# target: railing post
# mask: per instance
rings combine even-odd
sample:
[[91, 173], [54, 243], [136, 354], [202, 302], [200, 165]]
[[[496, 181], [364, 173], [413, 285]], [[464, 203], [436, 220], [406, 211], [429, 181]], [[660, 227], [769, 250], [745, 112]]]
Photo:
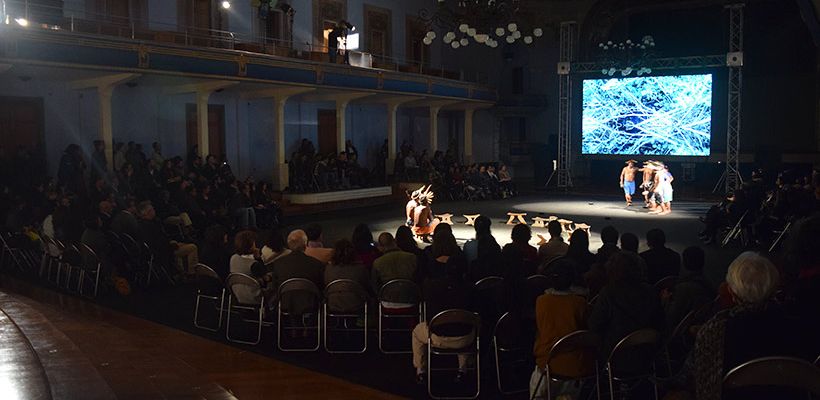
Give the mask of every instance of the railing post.
[[131, 34], [131, 39], [135, 39], [135, 25], [133, 21], [130, 22]]
[[73, 13], [70, 17], [70, 28], [71, 32], [74, 32], [75, 30], [75, 26], [74, 17]]

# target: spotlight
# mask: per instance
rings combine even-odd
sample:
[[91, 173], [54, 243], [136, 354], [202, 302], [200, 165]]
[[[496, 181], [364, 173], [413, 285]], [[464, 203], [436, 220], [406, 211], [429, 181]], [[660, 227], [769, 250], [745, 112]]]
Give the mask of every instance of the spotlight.
[[15, 19], [15, 22], [17, 22], [17, 24], [23, 27], [27, 27], [29, 24], [28, 20], [26, 18], [20, 17]]
[[346, 28], [352, 32], [355, 32], [356, 28], [354, 25], [349, 22], [345, 20], [343, 20], [342, 23]]
[[231, 5], [230, 1], [229, 1], [226, 0], [221, 2], [221, 5], [223, 9], [230, 9]]

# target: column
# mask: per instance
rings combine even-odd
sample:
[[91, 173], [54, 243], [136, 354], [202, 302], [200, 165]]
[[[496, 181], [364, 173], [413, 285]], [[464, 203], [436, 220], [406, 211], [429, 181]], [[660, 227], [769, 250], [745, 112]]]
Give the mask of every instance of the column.
[[345, 144], [346, 138], [346, 108], [350, 100], [345, 100], [339, 99], [336, 103], [336, 122], [337, 144], [337, 152], [343, 152], [346, 148]]
[[430, 116], [429, 127], [429, 148], [428, 153], [431, 155], [435, 153], [438, 149], [438, 114], [442, 106], [430, 106], [429, 111]]
[[203, 161], [204, 162], [209, 152], [209, 137], [208, 114], [208, 100], [210, 95], [210, 91], [196, 91], [197, 113], [197, 143], [199, 154]]
[[464, 109], [464, 160], [465, 164], [470, 164], [474, 161], [473, 158], [473, 122], [475, 109], [471, 108]]
[[113, 85], [98, 86], [98, 95], [100, 119], [100, 140], [103, 140], [105, 145], [105, 153], [107, 164], [109, 171], [113, 171], [113, 131], [112, 108], [112, 96], [115, 85]]
[[279, 190], [284, 190], [289, 184], [289, 175], [288, 166], [286, 162], [285, 135], [285, 107], [288, 96], [281, 96], [274, 98], [276, 124], [275, 128], [276, 150], [274, 165], [274, 189]]
[[387, 175], [392, 175], [394, 172], [395, 162], [397, 155], [397, 112], [399, 105], [398, 103], [391, 103], [387, 105], [387, 123], [388, 155], [385, 168]]

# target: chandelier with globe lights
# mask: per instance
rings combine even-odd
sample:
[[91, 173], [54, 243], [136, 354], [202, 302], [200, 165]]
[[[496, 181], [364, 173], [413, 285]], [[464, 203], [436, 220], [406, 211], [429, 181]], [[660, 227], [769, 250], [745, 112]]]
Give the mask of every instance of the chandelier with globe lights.
[[481, 44], [491, 48], [497, 48], [502, 40], [510, 44], [520, 42], [530, 46], [536, 39], [542, 37], [545, 31], [541, 28], [521, 19], [520, 10], [520, 0], [439, 0], [434, 13], [424, 9], [419, 12], [419, 19], [427, 26], [428, 30], [422, 41], [426, 45], [432, 45], [437, 38], [441, 37], [442, 42], [454, 49], [465, 47], [473, 43]]
[[602, 69], [601, 73], [606, 76], [613, 76], [619, 72], [622, 77], [629, 76], [633, 71], [638, 76], [646, 74], [651, 74], [652, 69], [647, 67], [648, 61], [653, 55], [653, 50], [655, 46], [655, 40], [651, 35], [647, 35], [638, 41], [633, 41], [629, 39], [621, 42], [614, 42], [611, 40], [597, 44], [603, 61], [612, 65], [611, 67]]

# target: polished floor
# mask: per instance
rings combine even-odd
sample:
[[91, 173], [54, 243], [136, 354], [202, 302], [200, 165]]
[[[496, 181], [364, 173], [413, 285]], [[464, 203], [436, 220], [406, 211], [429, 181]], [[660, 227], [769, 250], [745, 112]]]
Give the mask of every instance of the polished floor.
[[397, 397], [282, 362], [102, 307], [83, 300], [6, 278], [0, 291], [0, 391], [0, 398], [5, 400], [22, 399], [227, 399], [389, 399]]

